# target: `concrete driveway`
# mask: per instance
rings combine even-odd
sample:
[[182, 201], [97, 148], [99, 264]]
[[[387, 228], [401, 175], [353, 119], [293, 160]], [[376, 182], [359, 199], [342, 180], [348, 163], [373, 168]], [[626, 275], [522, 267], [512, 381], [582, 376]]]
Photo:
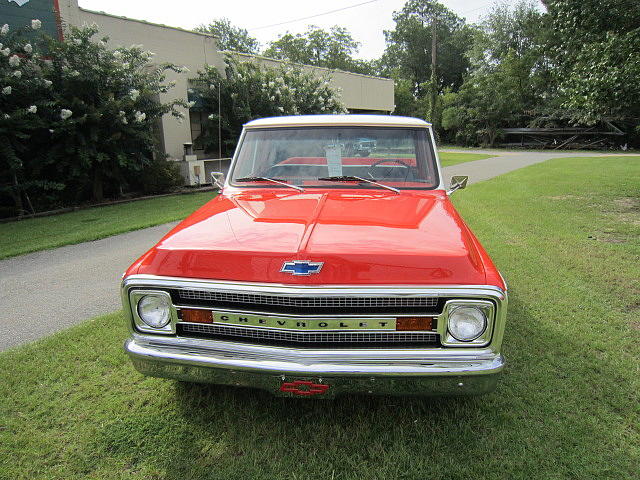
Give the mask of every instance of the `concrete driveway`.
[[[98, 315], [115, 311], [120, 309], [119, 280], [124, 270], [176, 224], [172, 223], [140, 230], [95, 241], [25, 255], [0, 261], [0, 324], [3, 334], [0, 338], [0, 351], [40, 338]], [[568, 156], [593, 156], [599, 154], [571, 153], [482, 151], [459, 150], [463, 153], [492, 153], [497, 157], [455, 165], [444, 169], [444, 174], [447, 179], [454, 175], [470, 175], [470, 183], [482, 181], [517, 169], [553, 158]]]

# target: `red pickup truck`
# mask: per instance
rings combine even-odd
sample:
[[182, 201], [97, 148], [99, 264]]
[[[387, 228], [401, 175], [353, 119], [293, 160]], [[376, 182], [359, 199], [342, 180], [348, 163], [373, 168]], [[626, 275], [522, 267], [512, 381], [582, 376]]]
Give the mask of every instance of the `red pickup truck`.
[[122, 298], [131, 335], [124, 346], [136, 369], [147, 375], [191, 381], [261, 388], [279, 395], [331, 397], [346, 393], [418, 395], [485, 393], [494, 389], [505, 360], [500, 352], [507, 308], [507, 287], [497, 268], [450, 202], [450, 193], [466, 185], [466, 177], [455, 177], [446, 190], [430, 124], [416, 118], [366, 115], [318, 115], [259, 119], [245, 125], [227, 177], [213, 174], [221, 193], [178, 225], [128, 269], [121, 284]]

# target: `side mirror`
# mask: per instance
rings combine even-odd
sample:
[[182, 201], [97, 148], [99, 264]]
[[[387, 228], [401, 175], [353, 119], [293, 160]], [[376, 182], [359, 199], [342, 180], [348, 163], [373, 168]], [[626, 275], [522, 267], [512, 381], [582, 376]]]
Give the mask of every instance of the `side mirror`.
[[451, 180], [450, 187], [448, 191], [447, 192], [448, 195], [450, 195], [457, 190], [466, 188], [468, 181], [468, 176], [453, 176]]
[[214, 186], [220, 189], [220, 190], [223, 189], [225, 181], [225, 174], [222, 172], [211, 172], [212, 186]]

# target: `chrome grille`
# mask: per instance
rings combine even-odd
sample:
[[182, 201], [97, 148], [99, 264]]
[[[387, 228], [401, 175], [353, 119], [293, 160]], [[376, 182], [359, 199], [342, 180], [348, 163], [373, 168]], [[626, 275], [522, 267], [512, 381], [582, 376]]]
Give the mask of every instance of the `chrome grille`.
[[359, 297], [355, 296], [343, 297], [304, 297], [277, 295], [222, 292], [193, 290], [179, 290], [178, 294], [181, 300], [189, 300], [208, 301], [224, 303], [236, 303], [291, 307], [332, 308], [361, 308], [380, 307], [384, 308], [409, 307], [437, 307], [438, 297]]
[[434, 333], [412, 332], [309, 332], [282, 331], [275, 329], [269, 329], [238, 327], [202, 324], [191, 324], [181, 323], [182, 331], [188, 333], [242, 337], [242, 338], [302, 343], [436, 343], [438, 335]]

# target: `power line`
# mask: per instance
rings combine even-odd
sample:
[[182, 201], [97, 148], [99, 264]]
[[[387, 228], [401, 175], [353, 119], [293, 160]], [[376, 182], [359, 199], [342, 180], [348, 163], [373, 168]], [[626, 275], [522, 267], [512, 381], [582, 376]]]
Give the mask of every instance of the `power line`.
[[476, 8], [475, 8], [461, 12], [460, 15], [465, 15], [463, 14], [469, 13], [486, 8], [494, 5], [497, 3], [493, 1], [484, 4]]
[[269, 28], [297, 22], [314, 18], [342, 11], [353, 8], [372, 3], [379, 1], [380, 0], [371, 0], [367, 1], [341, 8], [309, 16], [287, 21], [269, 25], [252, 28], [247, 30], [252, 31]]

